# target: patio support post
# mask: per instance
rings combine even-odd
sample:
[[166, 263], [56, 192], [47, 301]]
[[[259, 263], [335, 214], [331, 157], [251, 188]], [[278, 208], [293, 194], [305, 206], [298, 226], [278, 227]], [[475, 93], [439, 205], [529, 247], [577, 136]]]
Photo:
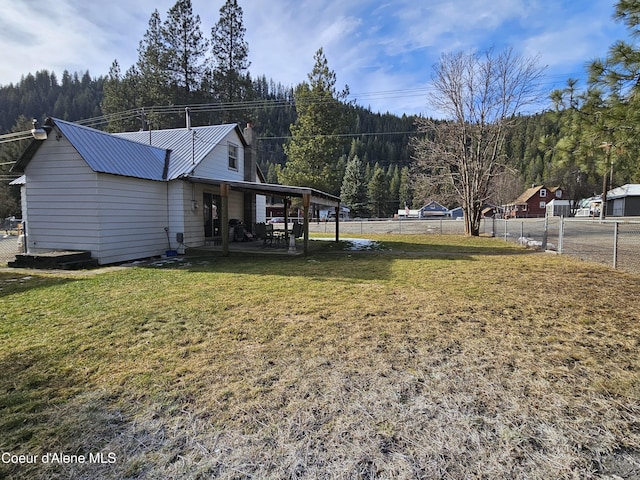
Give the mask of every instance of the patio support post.
[[340, 206], [338, 205], [335, 209], [336, 214], [335, 227], [335, 239], [336, 243], [339, 242], [339, 224], [340, 210]]
[[305, 257], [308, 253], [309, 229], [309, 216], [310, 198], [310, 194], [303, 194], [303, 229], [303, 242], [304, 248], [303, 248]]
[[222, 244], [223, 256], [229, 256], [229, 224], [228, 205], [229, 185], [223, 183], [220, 185], [221, 207], [221, 228]]
[[290, 198], [285, 196], [283, 199], [284, 207], [284, 231], [285, 245], [289, 245], [288, 221], [289, 223], [289, 210], [291, 203]]

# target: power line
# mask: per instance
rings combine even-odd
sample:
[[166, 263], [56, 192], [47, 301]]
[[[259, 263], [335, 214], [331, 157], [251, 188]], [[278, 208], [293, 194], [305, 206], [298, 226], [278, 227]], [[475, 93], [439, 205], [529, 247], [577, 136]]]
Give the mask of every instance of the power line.
[[[136, 108], [81, 120], [75, 123], [96, 128], [112, 122], [132, 120], [141, 115], [173, 115], [183, 113], [186, 107], [194, 113], [228, 112], [255, 109], [280, 108], [295, 108], [296, 104], [295, 99], [280, 98], [282, 99], [265, 99], [235, 102], [220, 102], [196, 104], [171, 105]], [[434, 87], [429, 85], [422, 87], [355, 93], [350, 93], [346, 98], [351, 102], [359, 102], [376, 100], [406, 98], [423, 97], [434, 91]], [[583, 73], [544, 75], [539, 78], [549, 85], [554, 85], [560, 80], [583, 76]], [[26, 131], [0, 135], [0, 144], [30, 138], [32, 132]], [[314, 104], [328, 103], [337, 100], [331, 96], [309, 96], [309, 103]], [[262, 139], [286, 139], [291, 137], [285, 136], [283, 137], [258, 137]], [[356, 134], [344, 134], [344, 136], [353, 136]], [[373, 134], [369, 135], [381, 135], [386, 133]], [[387, 134], [394, 134], [394, 131]]]
[[[375, 132], [359, 133], [337, 134], [323, 134], [303, 136], [298, 136], [295, 138], [317, 138], [346, 137], [362, 137], [373, 136], [396, 135], [418, 134], [422, 132], [414, 131], [405, 131], [399, 132]], [[256, 138], [259, 140], [281, 140], [293, 138], [293, 136], [289, 135], [287, 136], [259, 137]]]

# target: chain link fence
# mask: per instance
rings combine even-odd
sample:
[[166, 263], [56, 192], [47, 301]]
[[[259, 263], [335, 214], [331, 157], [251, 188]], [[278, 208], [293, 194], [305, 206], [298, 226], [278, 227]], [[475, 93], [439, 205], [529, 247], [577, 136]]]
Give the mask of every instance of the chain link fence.
[[[640, 219], [626, 220], [609, 220], [551, 217], [546, 219], [483, 219], [481, 226], [481, 234], [525, 245], [529, 247], [554, 251], [584, 260], [605, 264], [621, 270], [640, 274]], [[387, 233], [394, 234], [464, 234], [464, 221], [451, 219], [395, 220], [356, 220], [340, 222], [340, 233], [352, 235], [361, 235]], [[19, 250], [17, 230], [3, 223], [0, 232], [0, 266], [6, 266], [7, 262], [12, 261]], [[312, 222], [310, 226], [310, 232], [335, 235], [335, 222]]]
[[[464, 234], [464, 222], [460, 220], [450, 219], [427, 219], [419, 220], [403, 219], [399, 220], [383, 219], [372, 219], [370, 220], [365, 219], [357, 220], [341, 221], [339, 225], [340, 233], [352, 235], [360, 235], [388, 233], [403, 234]], [[335, 234], [335, 224], [332, 220], [327, 222], [314, 222], [310, 223], [310, 232], [315, 233], [320, 233]]]
[[486, 219], [483, 225], [483, 234], [493, 233], [495, 237], [536, 248], [555, 251], [564, 255], [568, 255], [587, 261], [600, 263], [633, 273], [640, 273], [640, 219], [617, 219], [607, 220], [552, 217], [537, 219]]
[[[525, 245], [529, 247], [554, 251], [581, 259], [600, 263], [633, 273], [640, 273], [640, 219], [619, 219], [609, 220], [550, 217], [538, 219], [497, 219], [487, 218], [482, 220], [481, 234]], [[393, 234], [464, 234], [464, 224], [462, 220], [450, 219], [354, 220], [339, 222], [340, 234], [361, 235], [386, 233]], [[310, 224], [310, 232], [335, 235], [335, 222], [316, 222]]]
[[495, 237], [502, 238], [506, 241], [514, 241], [532, 247], [555, 251], [561, 254], [568, 255], [587, 261], [596, 262], [633, 273], [640, 273], [640, 219], [613, 219], [609, 220], [550, 217], [545, 219], [486, 219], [483, 225], [485, 235], [493, 231]]
[[6, 266], [7, 262], [14, 260], [16, 254], [21, 252], [18, 242], [20, 225], [22, 221], [10, 218], [0, 220], [0, 266]]

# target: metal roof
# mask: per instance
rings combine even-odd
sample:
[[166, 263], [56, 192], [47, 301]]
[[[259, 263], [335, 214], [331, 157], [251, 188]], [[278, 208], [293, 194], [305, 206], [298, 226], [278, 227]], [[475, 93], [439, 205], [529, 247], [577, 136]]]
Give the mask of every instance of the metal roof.
[[640, 196], [640, 184], [626, 184], [609, 191], [607, 194], [607, 199], [609, 200], [631, 196]]
[[146, 145], [171, 150], [167, 176], [168, 180], [191, 174], [195, 167], [231, 132], [236, 130], [241, 141], [246, 147], [246, 142], [237, 124], [218, 125], [176, 129], [116, 133], [112, 135], [117, 137], [134, 141]]
[[55, 125], [70, 142], [92, 169], [97, 172], [106, 173], [153, 180], [164, 180], [165, 164], [168, 159], [168, 152], [164, 149], [150, 146], [115, 136], [108, 133], [57, 119], [53, 119]]
[[216, 185], [226, 184], [235, 190], [264, 195], [272, 195], [298, 197], [302, 197], [308, 194], [311, 198], [311, 202], [318, 205], [322, 205], [340, 207], [340, 198], [336, 196], [308, 187], [303, 187], [286, 185], [241, 181], [235, 181], [220, 179], [215, 179], [200, 177], [186, 176], [184, 180], [193, 183]]
[[9, 185], [14, 186], [21, 185], [25, 185], [26, 183], [26, 177], [25, 175], [21, 175], [21, 176], [15, 179], [9, 183]]

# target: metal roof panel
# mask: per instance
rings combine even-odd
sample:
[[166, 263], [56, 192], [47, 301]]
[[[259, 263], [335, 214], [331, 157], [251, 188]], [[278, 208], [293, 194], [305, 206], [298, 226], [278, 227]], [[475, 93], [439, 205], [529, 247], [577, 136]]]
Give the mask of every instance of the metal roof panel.
[[190, 174], [193, 170], [230, 132], [237, 129], [240, 138], [244, 143], [244, 139], [236, 124], [218, 125], [176, 129], [115, 133], [117, 137], [134, 141], [149, 146], [158, 147], [171, 150], [167, 179], [173, 179]]
[[625, 184], [625, 185], [615, 188], [611, 190], [607, 193], [607, 199], [610, 200], [626, 197], [633, 196], [640, 196], [640, 184]]
[[166, 149], [146, 145], [97, 130], [54, 118], [54, 123], [94, 171], [138, 178], [162, 181], [167, 153]]

